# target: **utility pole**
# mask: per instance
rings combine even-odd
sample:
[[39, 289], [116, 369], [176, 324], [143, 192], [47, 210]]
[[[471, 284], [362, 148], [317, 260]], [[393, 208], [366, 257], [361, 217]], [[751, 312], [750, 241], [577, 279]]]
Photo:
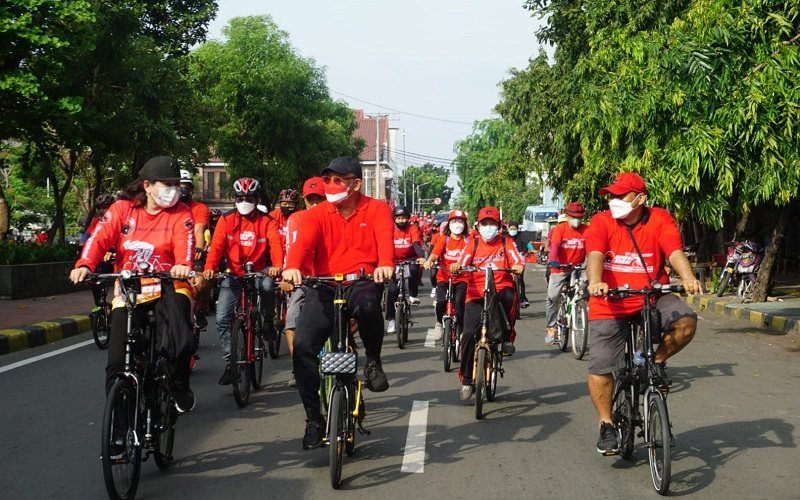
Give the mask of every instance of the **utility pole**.
[[385, 199], [385, 190], [382, 173], [382, 168], [380, 164], [380, 122], [381, 118], [386, 118], [388, 127], [388, 114], [376, 114], [367, 116], [375, 119], [376, 128], [375, 141], [375, 199]]
[[406, 136], [404, 128], [402, 133], [403, 141], [403, 178], [404, 182], [403, 183], [403, 205], [408, 208], [407, 199], [407, 174], [406, 151]]

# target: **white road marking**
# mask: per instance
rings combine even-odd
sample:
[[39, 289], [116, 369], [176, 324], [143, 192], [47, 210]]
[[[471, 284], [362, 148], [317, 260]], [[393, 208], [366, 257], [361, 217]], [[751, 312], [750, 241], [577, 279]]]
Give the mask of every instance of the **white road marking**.
[[401, 472], [406, 473], [423, 473], [424, 469], [427, 427], [428, 401], [414, 401], [412, 407], [409, 419], [409, 425]]
[[434, 329], [430, 327], [427, 331], [426, 337], [424, 345], [426, 347], [436, 347], [436, 342], [434, 339]]
[[94, 339], [82, 342], [60, 349], [11, 364], [6, 366], [0, 367], [0, 373], [2, 373], [36, 362], [74, 350], [83, 347], [87, 345], [94, 344]]

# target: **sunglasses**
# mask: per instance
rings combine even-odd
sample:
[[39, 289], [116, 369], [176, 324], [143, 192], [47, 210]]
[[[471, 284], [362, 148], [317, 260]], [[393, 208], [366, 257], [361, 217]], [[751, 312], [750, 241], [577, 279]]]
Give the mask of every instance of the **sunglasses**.
[[249, 195], [243, 195], [241, 196], [235, 196], [235, 202], [253, 202], [256, 200], [255, 196]]
[[330, 184], [332, 183], [338, 185], [347, 185], [356, 178], [352, 176], [347, 177], [335, 176], [324, 176], [322, 177], [324, 184]]

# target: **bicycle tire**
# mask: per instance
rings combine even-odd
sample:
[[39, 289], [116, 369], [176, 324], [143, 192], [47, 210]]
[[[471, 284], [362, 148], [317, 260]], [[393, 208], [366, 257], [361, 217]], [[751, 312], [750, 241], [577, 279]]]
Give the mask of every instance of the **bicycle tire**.
[[164, 470], [168, 468], [173, 462], [173, 454], [175, 431], [178, 414], [174, 404], [174, 400], [169, 389], [169, 383], [162, 379], [156, 386], [156, 402], [159, 419], [156, 424], [156, 434], [154, 459], [159, 469]]
[[[357, 386], [357, 382], [353, 382], [349, 386], [347, 401], [347, 407], [348, 409], [346, 421], [346, 431], [345, 452], [347, 456], [352, 456], [355, 452], [356, 435], [355, 428], [355, 418], [353, 415], [355, 408]], [[363, 393], [361, 401], [363, 406]]]
[[281, 333], [276, 331], [274, 340], [271, 340], [267, 342], [269, 357], [272, 359], [276, 359], [280, 357], [281, 337], [282, 337]]
[[451, 372], [452, 348], [452, 334], [451, 332], [453, 323], [451, 318], [444, 318], [442, 324], [443, 356], [444, 372]]
[[477, 349], [476, 357], [478, 358], [474, 369], [479, 371], [474, 374], [475, 382], [475, 418], [479, 420], [483, 418], [483, 401], [486, 390], [486, 380], [485, 376], [486, 370], [486, 359], [485, 361], [486, 351], [483, 349]]
[[259, 335], [254, 335], [255, 353], [254, 351], [255, 360], [251, 365], [252, 372], [250, 375], [250, 380], [253, 390], [259, 390], [262, 385], [264, 360], [266, 347], [263, 338]]
[[94, 342], [99, 349], [103, 350], [108, 348], [110, 329], [110, 304], [104, 303], [95, 313], [91, 315], [91, 325]]
[[726, 269], [728, 268], [724, 269], [720, 278], [718, 289], [716, 293], [717, 297], [722, 297], [728, 287], [732, 277], [732, 273]]
[[452, 363], [459, 363], [461, 354], [460, 350], [461, 348], [461, 344], [459, 336], [457, 330], [454, 334], [455, 341], [454, 342]]
[[499, 374], [500, 374], [500, 367], [499, 365], [502, 354], [498, 353], [493, 353], [491, 357], [491, 363], [489, 375], [489, 381], [486, 392], [488, 401], [492, 402], [495, 400]]
[[396, 334], [398, 346], [399, 349], [405, 349], [405, 337], [403, 334], [403, 326], [405, 323], [405, 311], [401, 303], [396, 303]]
[[566, 352], [568, 347], [569, 333], [567, 307], [567, 302], [568, 298], [562, 294], [561, 298], [556, 326], [558, 330], [558, 345], [561, 352]]
[[585, 300], [579, 300], [574, 303], [572, 312], [573, 316], [571, 323], [570, 333], [572, 344], [572, 348], [574, 356], [577, 360], [581, 360], [586, 352], [588, 341], [588, 313]]
[[[128, 380], [120, 379], [115, 382], [108, 394], [103, 419], [101, 450], [101, 458], [105, 485], [109, 498], [116, 500], [127, 500], [135, 497], [140, 475], [141, 465], [141, 447], [133, 445], [134, 428], [136, 417], [137, 406], [135, 389]], [[118, 434], [124, 428], [124, 450], [122, 459], [110, 460], [116, 426]]]
[[231, 354], [230, 358], [231, 368], [232, 385], [234, 398], [239, 407], [244, 407], [249, 403], [250, 387], [249, 375], [251, 370], [246, 349], [247, 326], [241, 319], [235, 319], [231, 326]]
[[671, 479], [671, 441], [669, 420], [665, 400], [658, 395], [653, 395], [649, 402], [649, 416], [647, 441], [648, 447], [648, 458], [653, 486], [660, 495], [665, 495], [668, 491]]
[[329, 418], [329, 437], [328, 441], [329, 449], [329, 467], [331, 486], [335, 489], [339, 489], [341, 482], [342, 465], [346, 438], [345, 432], [346, 410], [346, 404], [344, 390], [340, 387], [336, 387], [331, 396]]
[[408, 343], [408, 339], [410, 326], [411, 322], [411, 313], [410, 306], [406, 303], [403, 307], [405, 311], [405, 320], [403, 324], [404, 325], [403, 330], [403, 341], [404, 345]]
[[620, 387], [622, 382], [618, 378], [614, 380], [613, 396], [614, 394], [613, 409], [613, 421], [618, 433], [620, 444], [619, 454], [626, 460], [630, 460], [633, 452], [634, 430], [635, 432], [633, 419], [634, 409], [631, 386]]

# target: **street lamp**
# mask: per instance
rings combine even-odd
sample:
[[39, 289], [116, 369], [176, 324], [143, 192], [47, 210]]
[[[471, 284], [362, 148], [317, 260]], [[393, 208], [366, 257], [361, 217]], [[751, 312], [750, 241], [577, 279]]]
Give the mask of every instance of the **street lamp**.
[[[430, 182], [423, 182], [425, 183], [415, 184], [416, 197], [417, 203], [417, 211], [421, 211], [421, 199], [419, 189], [420, 191], [420, 187], [430, 184]], [[413, 202], [414, 192], [412, 189], [412, 204], [413, 206]]]

